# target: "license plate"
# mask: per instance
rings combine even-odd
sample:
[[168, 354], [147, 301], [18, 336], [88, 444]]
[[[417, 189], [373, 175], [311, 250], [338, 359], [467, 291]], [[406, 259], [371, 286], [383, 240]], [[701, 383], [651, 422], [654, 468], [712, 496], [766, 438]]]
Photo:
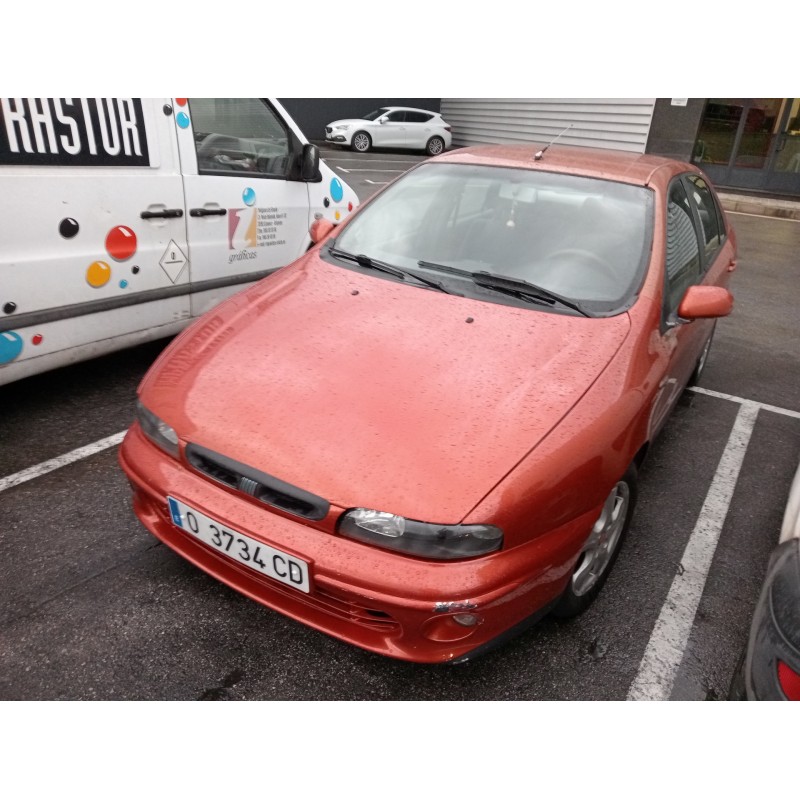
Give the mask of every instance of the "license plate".
[[310, 593], [309, 572], [309, 565], [304, 561], [267, 545], [227, 527], [176, 499], [167, 497], [173, 524], [234, 560], [247, 566], [255, 571], [306, 593]]

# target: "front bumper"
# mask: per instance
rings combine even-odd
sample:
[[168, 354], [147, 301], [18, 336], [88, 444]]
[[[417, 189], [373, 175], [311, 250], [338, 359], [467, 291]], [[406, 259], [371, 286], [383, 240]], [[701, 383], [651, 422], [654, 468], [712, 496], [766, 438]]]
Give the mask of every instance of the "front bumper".
[[[253, 600], [303, 623], [349, 643], [386, 656], [422, 663], [464, 661], [544, 614], [563, 589], [596, 514], [587, 514], [554, 532], [525, 545], [467, 561], [435, 562], [407, 557], [357, 542], [308, 524], [216, 484], [159, 450], [146, 439], [136, 423], [129, 431], [120, 450], [120, 462], [133, 488], [135, 513], [151, 533], [195, 565]], [[172, 524], [165, 496], [172, 495], [224, 525], [308, 562], [311, 575], [311, 591], [307, 594], [273, 580], [234, 561]], [[480, 623], [467, 628], [455, 620], [463, 612], [478, 616]], [[344, 509], [332, 509], [332, 516]]]
[[331, 132], [333, 133], [326, 133], [325, 140], [329, 142], [340, 144], [349, 143], [349, 136], [341, 133], [335, 132], [337, 133]]

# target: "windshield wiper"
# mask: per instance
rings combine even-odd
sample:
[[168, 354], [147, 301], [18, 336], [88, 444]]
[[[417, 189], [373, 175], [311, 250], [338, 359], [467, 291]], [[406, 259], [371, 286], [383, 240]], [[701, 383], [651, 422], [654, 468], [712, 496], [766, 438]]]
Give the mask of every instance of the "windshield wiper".
[[544, 288], [521, 279], [511, 278], [483, 271], [471, 273], [471, 276], [476, 285], [493, 290], [505, 293], [522, 299], [551, 305], [558, 303], [577, 312], [586, 317], [592, 316], [575, 302]]
[[356, 262], [363, 267], [383, 272], [394, 276], [401, 280], [404, 280], [409, 277], [425, 285], [448, 294], [452, 294], [442, 283], [419, 275], [413, 272], [404, 270], [400, 268], [372, 258], [363, 254], [354, 254], [331, 247], [329, 250], [330, 254], [336, 257]]

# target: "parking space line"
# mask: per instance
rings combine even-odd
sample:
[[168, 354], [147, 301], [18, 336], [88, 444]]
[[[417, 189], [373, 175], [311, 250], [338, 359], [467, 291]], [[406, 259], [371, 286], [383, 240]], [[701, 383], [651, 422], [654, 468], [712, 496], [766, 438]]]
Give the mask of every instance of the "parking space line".
[[41, 476], [59, 468], [75, 462], [121, 443], [126, 431], [118, 433], [34, 466], [0, 479], [0, 492], [4, 491], [13, 487]]
[[385, 169], [354, 168], [346, 169], [342, 167], [338, 167], [338, 169], [349, 174], [353, 172], [376, 172], [397, 173], [399, 174], [404, 172], [407, 170]]
[[[418, 161], [412, 160], [401, 160], [377, 159], [371, 159], [370, 163], [386, 163], [407, 164], [412, 165], [418, 163]], [[333, 162], [337, 163], [342, 162], [365, 163], [364, 159], [352, 158], [326, 158], [327, 163]]]
[[744, 400], [741, 404], [737, 417], [698, 518], [681, 559], [681, 571], [675, 577], [652, 633], [636, 676], [628, 694], [627, 700], [668, 700], [688, 642], [720, 535], [727, 515], [743, 461], [761, 405]]
[[800, 419], [800, 412], [754, 401], [739, 397], [707, 389], [697, 386], [686, 387], [690, 391], [742, 404], [747, 403], [757, 406], [763, 410]]

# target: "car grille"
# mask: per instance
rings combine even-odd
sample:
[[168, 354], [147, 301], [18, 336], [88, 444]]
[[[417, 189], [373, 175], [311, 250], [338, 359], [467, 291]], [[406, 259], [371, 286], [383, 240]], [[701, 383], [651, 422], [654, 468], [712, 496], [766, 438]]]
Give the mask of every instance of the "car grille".
[[195, 444], [189, 444], [186, 448], [186, 456], [189, 464], [199, 472], [219, 483], [268, 505], [297, 516], [313, 520], [322, 520], [327, 514], [330, 507], [328, 501], [311, 493], [287, 483], [279, 479]]

